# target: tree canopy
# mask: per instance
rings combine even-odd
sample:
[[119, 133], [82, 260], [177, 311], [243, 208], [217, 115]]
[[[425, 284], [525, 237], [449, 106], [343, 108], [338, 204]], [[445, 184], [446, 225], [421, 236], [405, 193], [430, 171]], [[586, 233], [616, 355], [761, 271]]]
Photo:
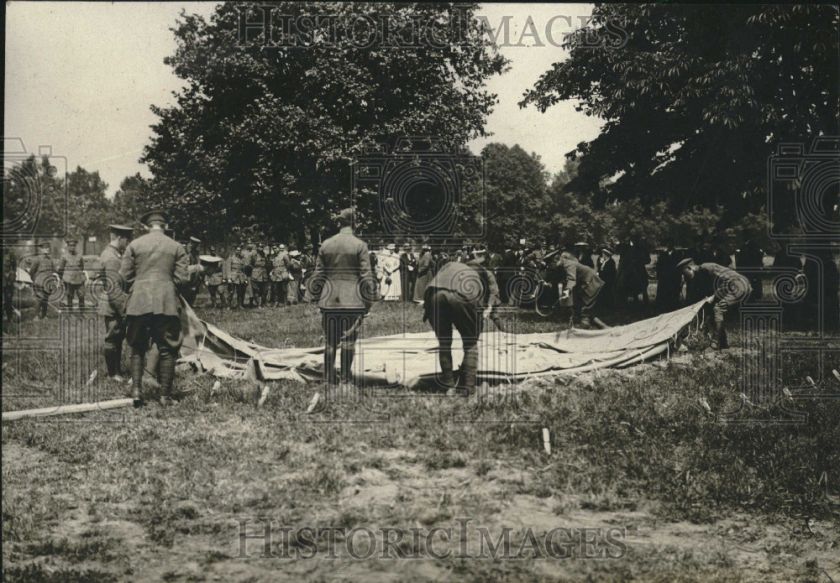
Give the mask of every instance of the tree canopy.
[[[567, 186], [568, 191], [593, 194], [599, 207], [611, 200], [640, 200], [647, 209], [662, 201], [673, 214], [697, 207], [722, 210], [724, 224], [732, 225], [751, 212], [759, 212], [767, 199], [767, 163], [780, 142], [806, 142], [816, 136], [838, 134], [838, 25], [840, 21], [836, 7], [825, 5], [743, 5], [597, 4], [590, 23], [567, 38], [568, 60], [554, 64], [524, 96], [520, 106], [533, 105], [544, 111], [561, 100], [578, 100], [578, 110], [606, 121], [599, 137], [580, 144], [569, 156], [580, 161], [578, 174]], [[604, 36], [612, 25], [625, 29], [627, 42], [623, 46], [592, 45], [591, 39]]]
[[[182, 220], [201, 226], [208, 232], [230, 233], [236, 225], [251, 227], [273, 238], [301, 237], [304, 229], [320, 226], [339, 205], [349, 203], [350, 162], [376, 145], [401, 136], [434, 136], [456, 149], [483, 132], [485, 120], [497, 98], [483, 87], [486, 79], [503, 71], [507, 63], [485, 33], [482, 22], [471, 17], [477, 5], [283, 2], [270, 4], [275, 14], [309, 18], [310, 31], [293, 46], [267, 44], [263, 30], [250, 30], [248, 38], [240, 38], [242, 18], [253, 24], [266, 16], [260, 7], [221, 3], [209, 21], [184, 13], [174, 29], [178, 49], [166, 61], [186, 84], [172, 107], [152, 107], [159, 118], [143, 157], [155, 177], [150, 199], [172, 209], [176, 230]], [[443, 21], [457, 17], [464, 27], [438, 27], [438, 43], [419, 43], [410, 48], [360, 46], [351, 26], [357, 19], [388, 20], [392, 29], [408, 31], [410, 23]]]

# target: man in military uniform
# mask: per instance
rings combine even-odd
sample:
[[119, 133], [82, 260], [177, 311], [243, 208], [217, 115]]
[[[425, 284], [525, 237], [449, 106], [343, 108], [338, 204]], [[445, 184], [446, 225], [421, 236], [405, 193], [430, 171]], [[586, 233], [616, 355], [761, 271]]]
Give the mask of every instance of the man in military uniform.
[[736, 305], [749, 297], [752, 292], [751, 286], [747, 278], [731, 269], [718, 264], [709, 262], [698, 265], [691, 257], [684, 259], [677, 264], [677, 268], [681, 271], [687, 285], [690, 285], [698, 279], [698, 275], [705, 275], [704, 281], [710, 282], [711, 288], [707, 282], [704, 289], [699, 291], [706, 296], [714, 294], [714, 298], [712, 302], [714, 316], [712, 345], [714, 349], [728, 349], [728, 342], [724, 322], [726, 314], [731, 306]]
[[78, 297], [79, 308], [83, 308], [85, 304], [85, 299], [84, 286], [86, 279], [86, 275], [84, 269], [84, 261], [82, 256], [76, 252], [76, 239], [69, 239], [66, 241], [67, 249], [59, 262], [58, 273], [64, 286], [67, 303], [67, 307], [72, 309], [73, 305], [74, 297]]
[[573, 302], [574, 321], [584, 328], [591, 328], [591, 322], [604, 282], [593, 268], [583, 265], [569, 252], [563, 252], [555, 260], [552, 267], [552, 277], [559, 277], [559, 281], [563, 286], [561, 299], [571, 297]]
[[232, 254], [228, 258], [225, 264], [225, 279], [227, 280], [228, 292], [228, 304], [231, 309], [244, 308], [245, 289], [247, 282], [247, 277], [243, 271], [245, 264], [245, 258], [243, 255], [242, 245], [238, 245]]
[[175, 373], [175, 362], [183, 340], [180, 315], [182, 308], [179, 301], [177, 287], [189, 284], [191, 272], [201, 273], [200, 265], [190, 266], [188, 255], [182, 245], [164, 235], [164, 228], [167, 221], [163, 211], [156, 210], [147, 212], [140, 221], [148, 226], [149, 232], [129, 244], [122, 259], [120, 272], [131, 292], [126, 305], [127, 339], [132, 349], [131, 366], [134, 399], [140, 400], [145, 356], [151, 340], [157, 347], [159, 354], [159, 381], [162, 393], [161, 404], [168, 404], [172, 391]]
[[33, 283], [34, 294], [37, 301], [37, 307], [36, 320], [46, 318], [50, 292], [50, 288], [58, 286], [58, 279], [54, 261], [50, 254], [50, 244], [44, 241], [40, 246], [41, 253], [31, 259], [28, 270]]
[[277, 306], [280, 305], [284, 306], [288, 304], [289, 263], [290, 263], [289, 255], [284, 244], [281, 244], [277, 252], [272, 261], [272, 268], [270, 276], [272, 289], [272, 295], [273, 305]]
[[[447, 395], [454, 396], [458, 388], [468, 394], [475, 390], [478, 362], [478, 352], [477, 343], [482, 332], [484, 311], [489, 308], [489, 316], [500, 330], [505, 331], [505, 327], [499, 321], [497, 310], [500, 303], [498, 286], [494, 275], [483, 266], [487, 250], [480, 248], [475, 251], [474, 257], [463, 262], [455, 261], [444, 264], [430, 281], [425, 292], [423, 321], [429, 321], [436, 335], [439, 345], [439, 360], [441, 369], [440, 384], [447, 389]], [[463, 346], [463, 359], [456, 388], [451, 349], [453, 340], [452, 334], [453, 326], [459, 331]]]
[[224, 283], [224, 276], [222, 268], [222, 259], [214, 255], [215, 248], [210, 247], [211, 256], [201, 261], [205, 269], [205, 277], [204, 282], [210, 296], [211, 308], [215, 309], [217, 306], [217, 297], [218, 299], [218, 307], [224, 308], [225, 304], [225, 296], [223, 290], [220, 294], [220, 289]]
[[267, 245], [252, 256], [252, 265], [251, 280], [253, 291], [253, 302], [261, 308], [265, 307], [269, 281], [269, 260], [270, 248]]
[[110, 241], [99, 257], [100, 269], [98, 286], [101, 290], [101, 297], [98, 303], [98, 313], [104, 318], [105, 332], [103, 344], [103, 352], [108, 376], [118, 382], [122, 382], [121, 371], [122, 347], [126, 332], [125, 305], [127, 299], [124, 282], [120, 274], [122, 258], [133, 231], [131, 227], [115, 224], [110, 226]]
[[328, 387], [334, 387], [337, 383], [335, 361], [339, 343], [341, 347], [340, 380], [344, 391], [350, 390], [352, 381], [352, 366], [358, 330], [362, 320], [378, 296], [378, 287], [370, 265], [370, 253], [366, 244], [353, 234], [353, 210], [348, 208], [341, 211], [336, 220], [340, 232], [322, 243], [318, 253], [315, 270], [309, 282], [307, 296], [308, 301], [317, 301], [322, 314], [322, 323], [325, 340], [324, 363], [324, 376]]
[[192, 274], [189, 282], [184, 285], [181, 290], [181, 294], [190, 306], [194, 306], [200, 286], [201, 280], [197, 275], [198, 272], [196, 268], [200, 263], [199, 257], [201, 240], [191, 236], [189, 240], [189, 247], [188, 260], [189, 266], [193, 266]]

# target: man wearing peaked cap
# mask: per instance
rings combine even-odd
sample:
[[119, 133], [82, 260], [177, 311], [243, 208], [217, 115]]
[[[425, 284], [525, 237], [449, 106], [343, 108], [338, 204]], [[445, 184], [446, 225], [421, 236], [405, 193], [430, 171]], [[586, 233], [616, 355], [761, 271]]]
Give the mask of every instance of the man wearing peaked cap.
[[183, 340], [180, 315], [182, 310], [177, 288], [188, 283], [191, 271], [200, 271], [200, 266], [192, 270], [186, 251], [182, 246], [164, 234], [166, 219], [161, 211], [146, 213], [140, 221], [149, 227], [149, 232], [129, 244], [122, 258], [120, 273], [130, 291], [125, 310], [128, 342], [132, 348], [131, 369], [133, 388], [133, 397], [140, 403], [145, 356], [151, 340], [157, 346], [159, 354], [159, 381], [162, 393], [161, 404], [168, 404], [175, 376], [175, 362]]
[[201, 284], [201, 280], [194, 268], [200, 264], [199, 256], [201, 240], [191, 235], [188, 242], [188, 264], [194, 269], [191, 273], [189, 282], [182, 287], [181, 294], [190, 306], [195, 306], [195, 301]]
[[336, 221], [340, 232], [321, 243], [315, 269], [307, 287], [307, 300], [317, 301], [322, 313], [322, 323], [325, 340], [324, 363], [324, 375], [328, 390], [334, 390], [337, 381], [335, 367], [336, 352], [341, 344], [340, 380], [345, 391], [351, 390], [352, 370], [357, 334], [362, 319], [378, 296], [376, 282], [371, 270], [370, 255], [367, 245], [353, 234], [353, 212], [350, 208], [340, 211]]
[[199, 256], [200, 263], [204, 268], [204, 273], [205, 277], [204, 282], [210, 296], [211, 308], [217, 308], [217, 298], [219, 303], [218, 307], [225, 308], [225, 295], [224, 290], [219, 291], [224, 282], [222, 266], [223, 258], [212, 255], [203, 255]]
[[39, 245], [40, 253], [33, 257], [28, 267], [28, 271], [33, 283], [33, 289], [35, 297], [37, 301], [37, 309], [36, 320], [46, 318], [49, 298], [49, 291], [50, 281], [54, 279], [57, 275], [55, 263], [50, 254], [50, 243], [45, 241]]
[[125, 306], [127, 296], [124, 281], [120, 275], [120, 270], [123, 254], [133, 233], [133, 228], [113, 223], [110, 227], [110, 242], [99, 256], [100, 270], [97, 279], [101, 296], [98, 301], [98, 314], [104, 318], [105, 334], [103, 341], [103, 352], [108, 376], [118, 382], [122, 382], [121, 370], [122, 348], [126, 333]]
[[65, 294], [67, 301], [67, 307], [72, 309], [74, 297], [78, 297], [79, 308], [84, 308], [85, 302], [84, 285], [86, 281], [86, 277], [84, 269], [84, 261], [82, 255], [76, 252], [76, 240], [71, 238], [66, 240], [67, 248], [59, 263], [58, 272], [65, 289]]
[[677, 262], [677, 269], [681, 271], [687, 286], [697, 282], [697, 274], [706, 276], [699, 278], [700, 284], [705, 288], [697, 291], [705, 296], [714, 295], [712, 302], [714, 317], [712, 325], [712, 340], [711, 347], [717, 350], [728, 348], [728, 341], [724, 321], [730, 306], [736, 306], [751, 296], [752, 288], [747, 278], [733, 270], [716, 263], [708, 262], [698, 265], [693, 258], [689, 257]]

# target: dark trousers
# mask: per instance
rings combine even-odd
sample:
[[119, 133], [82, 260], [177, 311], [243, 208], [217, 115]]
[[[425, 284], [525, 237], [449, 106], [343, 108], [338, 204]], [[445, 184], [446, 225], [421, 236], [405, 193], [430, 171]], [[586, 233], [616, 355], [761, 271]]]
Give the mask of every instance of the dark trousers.
[[322, 324], [325, 341], [324, 364], [324, 370], [325, 380], [329, 386], [337, 383], [335, 364], [336, 355], [340, 344], [341, 350], [341, 382], [352, 382], [352, 365], [354, 357], [355, 345], [362, 319], [365, 313], [363, 309], [347, 309], [333, 310], [323, 309], [322, 314]]
[[579, 286], [575, 286], [572, 290], [574, 318], [576, 322], [580, 323], [586, 326], [591, 325], [591, 320], [597, 315], [595, 312], [604, 288], [602, 285], [593, 297], [584, 297], [582, 292]]
[[73, 308], [74, 297], [78, 297], [78, 303], [80, 308], [84, 307], [85, 301], [84, 284], [80, 284], [64, 283], [66, 299], [67, 299], [67, 307]]
[[280, 281], [273, 281], [271, 284], [272, 294], [271, 292], [272, 299], [272, 303], [276, 305], [280, 304], [284, 305], [288, 303], [288, 280], [284, 280]]
[[183, 340], [183, 336], [180, 317], [176, 316], [153, 314], [126, 317], [127, 327], [127, 340], [132, 349], [131, 366], [132, 377], [136, 398], [141, 390], [145, 356], [150, 344], [150, 339], [155, 344], [159, 352], [160, 382], [161, 388], [164, 395], [170, 395], [175, 375], [175, 362]]
[[425, 313], [433, 328], [439, 344], [439, 358], [441, 370], [440, 382], [444, 387], [451, 388], [455, 385], [451, 347], [453, 342], [452, 329], [457, 329], [462, 339], [464, 355], [460, 370], [459, 386], [470, 391], [474, 390], [476, 383], [478, 360], [477, 343], [483, 328], [482, 308], [466, 300], [456, 293], [445, 289], [432, 289], [427, 295]]
[[126, 324], [124, 319], [116, 316], [104, 316], [105, 334], [103, 342], [103, 350], [108, 376], [114, 376], [120, 374], [122, 355], [122, 347], [126, 334]]
[[264, 306], [266, 302], [266, 298], [268, 289], [268, 281], [258, 281], [252, 280], [253, 297], [252, 298], [252, 305]]
[[244, 283], [228, 283], [228, 304], [231, 308], [240, 307], [244, 307], [244, 303], [246, 284]]
[[49, 291], [42, 285], [37, 284], [33, 286], [34, 293], [37, 303], [37, 316], [46, 319], [49, 299]]
[[217, 301], [217, 297], [221, 307], [224, 307], [225, 299], [224, 293], [220, 293], [220, 285], [208, 285], [207, 287], [211, 302], [211, 307], [216, 307]]

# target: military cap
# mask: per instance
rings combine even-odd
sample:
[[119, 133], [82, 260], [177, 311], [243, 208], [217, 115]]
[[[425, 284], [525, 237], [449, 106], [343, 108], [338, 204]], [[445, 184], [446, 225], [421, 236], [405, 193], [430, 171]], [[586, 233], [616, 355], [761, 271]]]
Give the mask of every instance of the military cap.
[[119, 224], [109, 224], [109, 231], [115, 234], [124, 236], [128, 236], [132, 235], [134, 230], [133, 227], [128, 226]]
[[167, 217], [164, 211], [160, 209], [152, 209], [143, 214], [140, 218], [140, 222], [146, 225], [150, 224], [152, 222], [156, 222], [167, 223], [168, 221]]
[[289, 252], [289, 255], [292, 257], [300, 256], [301, 252], [297, 250], [293, 250]]
[[610, 255], [614, 254], [613, 253], [613, 250], [608, 247], [604, 246], [606, 247], [602, 247], [601, 251]]
[[190, 236], [189, 240], [190, 242], [200, 244], [201, 242], [201, 240], [196, 237], [192, 236]]
[[210, 264], [215, 264], [223, 261], [224, 260], [220, 257], [212, 255], [199, 255], [199, 261], [203, 263]]
[[588, 243], [583, 241], [580, 241], [576, 243], [573, 245], [576, 247], [588, 247], [589, 245]]
[[348, 226], [353, 224], [354, 218], [354, 212], [353, 208], [349, 207], [339, 211], [335, 216], [335, 219], [338, 224]]
[[694, 262], [693, 258], [689, 257], [678, 262], [676, 268], [681, 269], [687, 265]]

